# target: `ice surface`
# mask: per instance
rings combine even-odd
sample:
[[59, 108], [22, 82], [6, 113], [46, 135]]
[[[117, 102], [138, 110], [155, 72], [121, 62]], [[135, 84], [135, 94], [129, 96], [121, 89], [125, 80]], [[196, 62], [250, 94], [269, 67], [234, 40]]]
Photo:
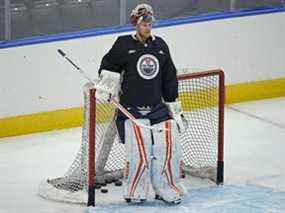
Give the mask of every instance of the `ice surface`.
[[[213, 213], [219, 212], [242, 213], [285, 212], [285, 98], [274, 99], [233, 105], [226, 109], [225, 116], [225, 185], [220, 187], [210, 186], [202, 188], [193, 187], [180, 206], [170, 206], [152, 199], [141, 205], [130, 205], [124, 202], [120, 195], [120, 187], [112, 187], [112, 193], [100, 194], [94, 212], [138, 213], [143, 212], [154, 213], [171, 212], [182, 213], [186, 212]], [[79, 213], [88, 210], [84, 206], [55, 202], [43, 199], [37, 195], [39, 183], [46, 178], [62, 176], [70, 165], [80, 146], [81, 134], [81, 128], [0, 139], [0, 213]]]

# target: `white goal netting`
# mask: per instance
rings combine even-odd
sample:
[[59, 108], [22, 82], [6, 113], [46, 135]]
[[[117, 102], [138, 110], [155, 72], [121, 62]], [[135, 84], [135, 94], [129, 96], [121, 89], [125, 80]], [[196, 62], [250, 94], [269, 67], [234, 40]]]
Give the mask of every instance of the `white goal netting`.
[[[179, 82], [179, 98], [182, 103], [184, 114], [188, 124], [187, 131], [179, 137], [183, 150], [183, 168], [187, 178], [188, 175], [204, 178], [214, 181], [218, 184], [223, 182], [223, 113], [224, 91], [223, 72], [218, 70], [191, 74], [186, 74], [178, 76]], [[39, 190], [39, 194], [43, 197], [53, 200], [76, 203], [87, 203], [88, 195], [88, 178], [92, 171], [89, 164], [90, 160], [89, 143], [91, 137], [95, 134], [95, 186], [99, 187], [106, 184], [114, 182], [122, 178], [125, 164], [125, 150], [124, 145], [120, 143], [115, 126], [114, 119], [116, 108], [111, 104], [96, 100], [95, 90], [85, 87], [84, 92], [84, 121], [82, 131], [82, 143], [78, 152], [66, 173], [61, 177], [44, 180], [40, 185]]]

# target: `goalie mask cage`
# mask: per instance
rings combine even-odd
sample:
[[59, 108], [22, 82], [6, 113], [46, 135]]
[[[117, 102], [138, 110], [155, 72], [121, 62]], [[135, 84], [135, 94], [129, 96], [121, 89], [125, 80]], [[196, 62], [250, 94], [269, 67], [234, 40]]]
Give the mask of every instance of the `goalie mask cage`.
[[[124, 145], [120, 143], [118, 137], [114, 119], [116, 112], [116, 108], [112, 104], [96, 99], [96, 90], [86, 86], [84, 88], [84, 118], [82, 130], [82, 141], [81, 146], [73, 162], [63, 177], [48, 179], [42, 182], [39, 187], [39, 194], [43, 197], [49, 199], [66, 202], [94, 205], [95, 199], [95, 191], [96, 185], [111, 183], [122, 178], [125, 164], [125, 150]], [[208, 71], [195, 73], [178, 75], [179, 87], [179, 99], [182, 104], [183, 113], [187, 121], [187, 129], [180, 137], [180, 141], [183, 151], [183, 169], [185, 174], [209, 179], [219, 184], [223, 183], [223, 148], [224, 126], [224, 76], [223, 71], [219, 70]]]

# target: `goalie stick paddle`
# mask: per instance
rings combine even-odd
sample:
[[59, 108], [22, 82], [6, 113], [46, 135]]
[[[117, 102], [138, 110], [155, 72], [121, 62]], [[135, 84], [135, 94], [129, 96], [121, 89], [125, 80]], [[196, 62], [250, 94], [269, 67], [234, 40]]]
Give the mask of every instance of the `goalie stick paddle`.
[[[123, 106], [118, 102], [112, 98], [111, 103], [114, 105], [124, 114], [135, 124], [141, 127], [142, 127], [158, 131], [169, 131], [169, 129], [163, 128], [156, 128], [151, 126], [145, 125], [137, 121], [135, 117]], [[104, 90], [103, 88], [97, 87], [95, 82], [78, 66], [69, 58], [63, 50], [59, 49], [58, 48], [58, 53], [63, 57], [77, 69], [89, 82], [93, 84], [95, 89]]]

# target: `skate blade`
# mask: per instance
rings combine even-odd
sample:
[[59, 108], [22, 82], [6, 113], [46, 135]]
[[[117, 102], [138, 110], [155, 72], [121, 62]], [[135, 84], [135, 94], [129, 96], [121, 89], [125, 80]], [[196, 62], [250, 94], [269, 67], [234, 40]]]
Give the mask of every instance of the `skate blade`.
[[160, 200], [166, 203], [167, 204], [173, 205], [177, 205], [181, 203], [181, 198], [178, 199], [173, 201], [168, 201], [164, 200], [161, 196], [157, 195], [155, 195], [155, 199]]

